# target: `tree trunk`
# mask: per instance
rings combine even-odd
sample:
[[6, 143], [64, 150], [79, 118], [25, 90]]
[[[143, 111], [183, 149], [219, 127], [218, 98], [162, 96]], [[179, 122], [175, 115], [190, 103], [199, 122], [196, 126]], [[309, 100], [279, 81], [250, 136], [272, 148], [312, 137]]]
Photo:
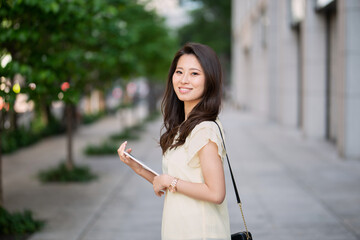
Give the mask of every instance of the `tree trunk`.
[[18, 128], [17, 124], [18, 120], [18, 115], [15, 110], [16, 109], [12, 108], [9, 110], [10, 124], [10, 131], [16, 131]]
[[104, 92], [101, 90], [99, 90], [99, 108], [98, 113], [99, 111], [101, 112], [105, 111], [106, 106], [105, 101]]
[[3, 122], [3, 112], [4, 111], [0, 110], [0, 207], [3, 207], [4, 205], [3, 190], [2, 177], [2, 138]]
[[[10, 103], [11, 106], [8, 112], [9, 113], [10, 125], [10, 131], [14, 131], [18, 129], [18, 115], [16, 111], [15, 112], [15, 107], [16, 97], [17, 97], [16, 95], [14, 101]], [[13, 77], [11, 80], [11, 85], [13, 86], [15, 82]]]
[[67, 138], [67, 157], [66, 164], [67, 170], [72, 171], [74, 167], [73, 154], [73, 119], [74, 121], [73, 113], [72, 104], [66, 104], [66, 118]]
[[85, 114], [90, 114], [92, 113], [91, 104], [91, 93], [85, 96]]
[[41, 104], [40, 109], [40, 114], [42, 122], [45, 126], [49, 125], [50, 122], [54, 120], [54, 118], [51, 112], [51, 106], [47, 103], [39, 103]]

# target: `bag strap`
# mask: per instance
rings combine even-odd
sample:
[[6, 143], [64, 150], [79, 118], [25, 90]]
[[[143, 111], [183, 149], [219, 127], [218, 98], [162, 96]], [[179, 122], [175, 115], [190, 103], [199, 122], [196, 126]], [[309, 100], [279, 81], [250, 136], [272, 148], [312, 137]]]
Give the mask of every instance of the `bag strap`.
[[225, 143], [220, 126], [219, 125], [216, 121], [214, 121], [217, 126], [218, 126], [220, 134], [222, 141], [223, 146], [226, 154], [226, 157], [229, 168], [232, 181], [237, 201], [238, 206], [239, 205], [246, 232], [247, 239], [250, 239], [249, 232], [246, 223], [242, 208], [242, 205], [238, 192], [235, 180], [230, 163], [226, 148]]

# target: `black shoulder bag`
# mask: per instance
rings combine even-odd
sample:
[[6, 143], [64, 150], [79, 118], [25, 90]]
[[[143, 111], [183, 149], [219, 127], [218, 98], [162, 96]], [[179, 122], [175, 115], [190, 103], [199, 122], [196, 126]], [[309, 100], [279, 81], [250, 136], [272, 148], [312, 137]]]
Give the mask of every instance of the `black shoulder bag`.
[[231, 235], [231, 239], [234, 240], [252, 240], [252, 236], [250, 232], [248, 231], [242, 208], [242, 204], [240, 199], [235, 181], [232, 171], [228, 155], [226, 150], [225, 143], [220, 126], [218, 124], [216, 121], [214, 121], [218, 127], [221, 136], [224, 149], [225, 149], [227, 161], [229, 168], [232, 181], [238, 205], [239, 205], [241, 213], [245, 228], [245, 231], [235, 233]]

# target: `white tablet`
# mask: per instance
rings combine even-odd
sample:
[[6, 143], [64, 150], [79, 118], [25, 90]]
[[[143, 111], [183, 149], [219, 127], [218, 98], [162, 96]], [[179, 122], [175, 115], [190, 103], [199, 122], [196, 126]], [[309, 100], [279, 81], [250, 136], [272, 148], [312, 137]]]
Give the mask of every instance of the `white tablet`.
[[144, 163], [141, 161], [137, 159], [132, 155], [125, 151], [124, 150], [124, 154], [131, 158], [133, 160], [138, 163], [142, 166], [147, 170], [156, 175], [157, 176], [159, 176], [159, 174], [153, 170]]

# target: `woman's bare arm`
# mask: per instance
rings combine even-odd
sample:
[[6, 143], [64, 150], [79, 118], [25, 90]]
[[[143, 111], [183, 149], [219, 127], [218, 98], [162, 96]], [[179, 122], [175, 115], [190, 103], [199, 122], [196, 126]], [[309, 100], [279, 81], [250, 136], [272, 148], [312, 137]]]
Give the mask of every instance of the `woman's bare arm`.
[[155, 176], [155, 174], [145, 169], [138, 163], [134, 161], [129, 157], [124, 154], [124, 150], [125, 151], [129, 153], [133, 150], [131, 148], [127, 149], [126, 150], [127, 141], [123, 143], [122, 143], [117, 151], [121, 161], [123, 162], [131, 168], [134, 172], [148, 181], [152, 184]]
[[[177, 192], [196, 199], [210, 202], [220, 204], [224, 201], [226, 192], [224, 172], [223, 168], [223, 164], [218, 152], [217, 146], [214, 142], [210, 142], [206, 145], [198, 152], [200, 160], [201, 168], [203, 175], [204, 179], [204, 183], [194, 183], [186, 181], [179, 179], [177, 183]], [[174, 178], [174, 177], [164, 174], [154, 178], [153, 184], [155, 193], [158, 195], [160, 195], [159, 191], [170, 186]]]

